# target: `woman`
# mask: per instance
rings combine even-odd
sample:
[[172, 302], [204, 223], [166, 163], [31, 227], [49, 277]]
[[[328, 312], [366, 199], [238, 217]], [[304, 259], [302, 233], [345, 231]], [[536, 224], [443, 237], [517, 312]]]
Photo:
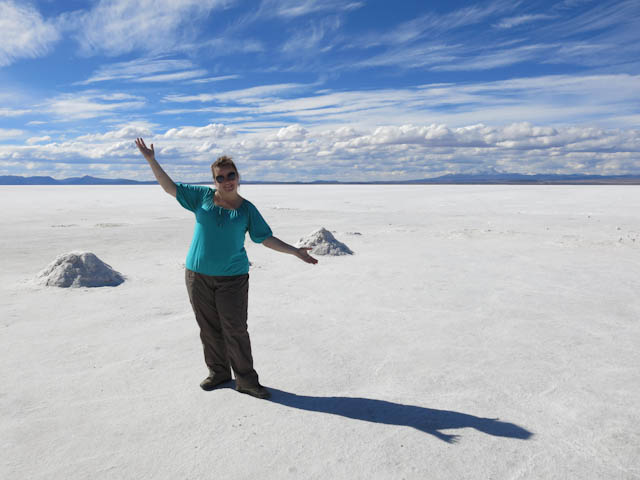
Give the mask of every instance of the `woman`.
[[158, 182], [167, 193], [175, 197], [183, 207], [195, 213], [196, 223], [193, 239], [186, 260], [185, 278], [190, 301], [199, 325], [205, 361], [210, 373], [200, 384], [201, 388], [208, 391], [231, 380], [231, 369], [235, 375], [237, 391], [261, 398], [269, 398], [270, 392], [259, 384], [258, 375], [254, 369], [247, 326], [249, 264], [244, 245], [247, 230], [252, 240], [277, 251], [294, 255], [307, 263], [316, 264], [317, 260], [308, 254], [309, 248], [295, 248], [272, 235], [271, 229], [253, 204], [238, 194], [239, 172], [230, 157], [222, 156], [211, 167], [216, 188], [174, 182], [164, 171], [155, 159], [153, 144], [148, 149], [142, 138], [137, 138], [135, 143], [151, 167]]

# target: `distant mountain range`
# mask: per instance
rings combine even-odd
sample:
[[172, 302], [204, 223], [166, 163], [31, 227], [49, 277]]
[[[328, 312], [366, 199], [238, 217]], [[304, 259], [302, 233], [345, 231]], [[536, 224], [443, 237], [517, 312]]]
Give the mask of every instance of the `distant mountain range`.
[[[312, 185], [333, 184], [404, 184], [408, 185], [423, 184], [569, 184], [593, 184], [640, 185], [640, 175], [599, 176], [595, 175], [564, 175], [542, 174], [531, 175], [495, 173], [487, 174], [450, 174], [434, 178], [400, 181], [344, 182], [334, 181], [290, 182], [250, 181], [241, 181], [245, 184], [308, 184]], [[156, 184], [156, 181], [139, 181], [124, 179], [106, 179], [87, 176], [70, 178], [58, 180], [48, 176], [34, 176], [30, 177], [16, 176], [0, 176], [0, 185], [143, 185]], [[200, 182], [186, 182], [191, 183], [210, 184], [212, 180]]]
[[156, 181], [141, 182], [133, 180], [123, 179], [106, 179], [87, 176], [70, 178], [59, 180], [53, 178], [49, 176], [33, 176], [29, 177], [17, 176], [0, 176], [0, 185], [129, 185], [152, 184]]

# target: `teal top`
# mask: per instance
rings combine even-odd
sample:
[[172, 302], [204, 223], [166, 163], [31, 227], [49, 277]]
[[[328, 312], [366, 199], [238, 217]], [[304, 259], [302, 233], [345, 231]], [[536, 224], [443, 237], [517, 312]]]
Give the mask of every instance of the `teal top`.
[[272, 231], [255, 206], [245, 198], [239, 208], [232, 210], [215, 205], [213, 201], [215, 190], [207, 186], [186, 184], [177, 182], [176, 200], [185, 208], [195, 213], [196, 223], [192, 241], [185, 263], [187, 269], [210, 276], [229, 276], [249, 273], [249, 262], [244, 245], [247, 230], [253, 242], [260, 243], [272, 235]]

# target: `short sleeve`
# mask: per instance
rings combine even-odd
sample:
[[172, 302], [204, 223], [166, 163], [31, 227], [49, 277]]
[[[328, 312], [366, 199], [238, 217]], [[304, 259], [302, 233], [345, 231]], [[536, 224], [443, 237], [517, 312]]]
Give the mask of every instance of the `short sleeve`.
[[251, 240], [256, 243], [261, 243], [268, 238], [272, 236], [272, 230], [254, 205], [248, 202], [248, 213], [249, 217], [248, 222], [248, 229]]
[[194, 212], [202, 205], [205, 194], [209, 191], [209, 187], [205, 186], [188, 184], [184, 183], [176, 182], [176, 198], [182, 207], [191, 211]]

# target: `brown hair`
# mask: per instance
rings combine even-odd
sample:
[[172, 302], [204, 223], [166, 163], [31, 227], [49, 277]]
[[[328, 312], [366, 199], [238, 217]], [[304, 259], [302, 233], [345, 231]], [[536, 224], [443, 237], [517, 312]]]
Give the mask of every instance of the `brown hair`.
[[229, 167], [233, 168], [236, 173], [238, 180], [240, 179], [240, 175], [237, 168], [234, 163], [231, 157], [224, 155], [218, 158], [211, 166], [212, 175], [213, 175], [215, 180], [215, 168], [220, 168]]

